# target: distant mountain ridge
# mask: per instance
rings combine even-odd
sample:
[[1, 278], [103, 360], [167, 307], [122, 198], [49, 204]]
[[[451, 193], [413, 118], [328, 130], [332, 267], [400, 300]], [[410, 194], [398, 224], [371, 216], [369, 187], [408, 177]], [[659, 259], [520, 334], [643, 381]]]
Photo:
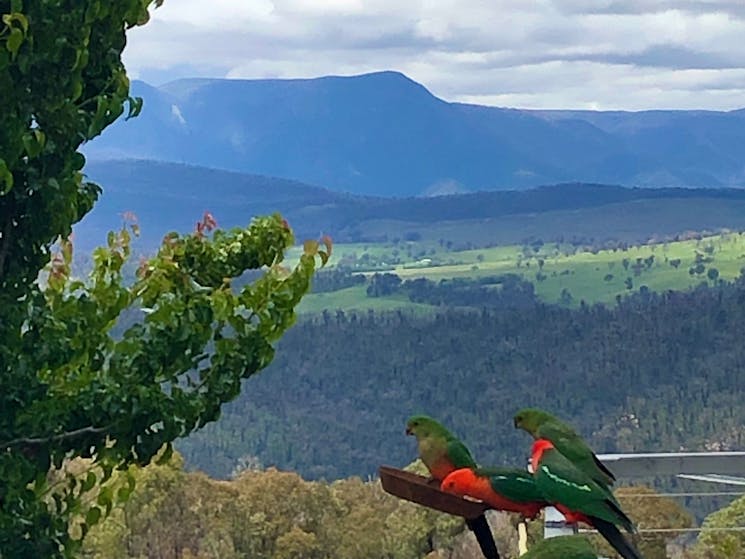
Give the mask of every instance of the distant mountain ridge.
[[90, 159], [135, 158], [170, 161], [302, 181], [340, 191], [379, 196], [416, 196], [428, 193], [520, 189], [560, 182], [595, 182], [650, 187], [745, 187], [745, 112], [681, 111], [610, 112], [521, 110], [451, 103], [435, 97], [423, 86], [396, 72], [380, 72], [358, 76], [287, 80], [182, 79], [156, 88], [135, 80], [131, 92], [145, 99], [144, 111], [136, 120], [118, 122], [85, 149]]
[[490, 243], [513, 244], [532, 236], [547, 240], [577, 236], [599, 240], [612, 239], [633, 242], [645, 241], [652, 236], [669, 236], [689, 230], [745, 229], [745, 189], [693, 189], [671, 188], [646, 189], [594, 184], [568, 183], [526, 190], [477, 192], [444, 196], [395, 198], [351, 195], [290, 180], [172, 163], [141, 160], [110, 160], [103, 162], [89, 162], [84, 169], [88, 176], [102, 185], [103, 194], [91, 213], [76, 227], [79, 243], [87, 248], [104, 241], [106, 232], [120, 224], [122, 212], [133, 211], [142, 225], [143, 243], [150, 248], [154, 247], [168, 230], [189, 231], [205, 211], [213, 212], [221, 227], [244, 226], [254, 216], [280, 211], [290, 223], [299, 239], [314, 238], [323, 233], [331, 234], [337, 242], [372, 241], [415, 233], [435, 240], [472, 241], [484, 246]]

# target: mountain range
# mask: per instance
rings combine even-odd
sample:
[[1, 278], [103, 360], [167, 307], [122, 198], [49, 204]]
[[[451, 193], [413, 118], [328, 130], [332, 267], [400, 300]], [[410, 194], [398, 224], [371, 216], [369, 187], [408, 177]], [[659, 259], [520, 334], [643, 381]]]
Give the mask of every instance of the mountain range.
[[103, 185], [103, 194], [95, 207], [76, 228], [78, 246], [86, 250], [105, 242], [106, 232], [119, 226], [123, 212], [134, 212], [140, 223], [143, 237], [138, 241], [145, 250], [153, 250], [167, 231], [190, 231], [206, 210], [212, 212], [221, 227], [245, 226], [253, 216], [279, 212], [290, 222], [299, 240], [330, 234], [336, 242], [378, 242], [396, 239], [417, 238], [427, 241], [450, 241], [456, 246], [482, 246], [520, 243], [532, 238], [546, 240], [572, 239], [595, 244], [611, 240], [633, 243], [646, 241], [652, 237], [664, 238], [691, 231], [745, 228], [745, 189], [659, 188], [631, 188], [600, 184], [568, 183], [523, 190], [488, 191], [428, 197], [391, 197], [354, 195], [330, 190], [290, 180], [173, 163], [143, 160], [110, 160], [87, 163], [85, 170], [89, 177]]
[[380, 72], [356, 76], [283, 80], [183, 79], [155, 87], [139, 81], [132, 82], [132, 93], [145, 99], [141, 116], [128, 122], [121, 119], [85, 148], [89, 161], [129, 158], [159, 160], [290, 179], [350, 193], [379, 196], [412, 196], [487, 190], [524, 189], [546, 184], [574, 181], [648, 187], [740, 187], [745, 185], [745, 111], [646, 111], [642, 112], [542, 111], [490, 107], [446, 102], [399, 72]]

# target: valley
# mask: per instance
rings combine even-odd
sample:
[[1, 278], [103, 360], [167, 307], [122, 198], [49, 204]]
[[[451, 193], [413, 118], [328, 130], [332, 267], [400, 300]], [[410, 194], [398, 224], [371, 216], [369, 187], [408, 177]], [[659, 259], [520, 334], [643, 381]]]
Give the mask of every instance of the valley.
[[[745, 233], [732, 232], [710, 236], [695, 235], [695, 239], [637, 245], [620, 244], [620, 248], [602, 249], [558, 243], [502, 246], [449, 252], [437, 243], [401, 242], [394, 244], [337, 244], [331, 262], [332, 268], [362, 275], [369, 279], [373, 274], [394, 274], [404, 281], [424, 278], [438, 282], [460, 279], [480, 279], [507, 274], [514, 274], [533, 284], [537, 296], [545, 302], [577, 307], [581, 303], [614, 303], [616, 298], [642, 291], [686, 290], [701, 284], [712, 285], [737, 278], [745, 265]], [[368, 297], [365, 284], [330, 292], [312, 293], [305, 297], [300, 307], [300, 312], [318, 312], [324, 309], [360, 310], [371, 309], [379, 310], [400, 307], [423, 309], [421, 305], [411, 303], [402, 297], [402, 293]], [[292, 251], [287, 262], [292, 263]]]

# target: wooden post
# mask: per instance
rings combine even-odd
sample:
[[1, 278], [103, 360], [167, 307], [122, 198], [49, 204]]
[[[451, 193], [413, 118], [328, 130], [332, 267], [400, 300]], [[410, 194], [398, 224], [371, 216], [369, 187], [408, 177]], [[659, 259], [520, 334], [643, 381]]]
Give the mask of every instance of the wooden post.
[[518, 525], [518, 552], [520, 556], [524, 555], [528, 550], [527, 543], [528, 539], [527, 532], [527, 526], [525, 521], [521, 521]]

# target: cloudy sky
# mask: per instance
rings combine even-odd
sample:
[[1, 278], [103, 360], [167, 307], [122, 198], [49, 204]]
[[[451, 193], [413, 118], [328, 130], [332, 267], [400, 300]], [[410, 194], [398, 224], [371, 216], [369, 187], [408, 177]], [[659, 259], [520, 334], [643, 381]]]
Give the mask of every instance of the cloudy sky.
[[379, 70], [399, 70], [444, 99], [510, 107], [622, 109], [677, 108], [731, 109], [745, 107], [745, 0], [166, 0], [147, 26], [131, 31], [125, 59], [131, 75], [157, 85], [179, 77], [288, 78], [355, 74]]

